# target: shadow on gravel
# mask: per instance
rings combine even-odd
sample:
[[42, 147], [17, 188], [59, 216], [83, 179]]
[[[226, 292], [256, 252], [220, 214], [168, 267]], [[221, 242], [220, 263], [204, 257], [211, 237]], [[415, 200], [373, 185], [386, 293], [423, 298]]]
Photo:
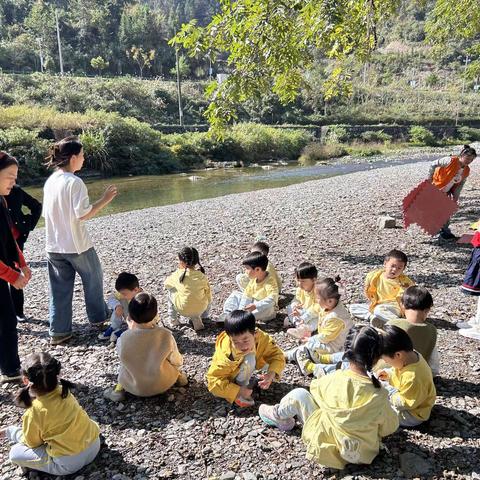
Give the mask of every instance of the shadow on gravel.
[[438, 318], [434, 318], [428, 317], [428, 322], [433, 324], [437, 329], [445, 330], [456, 331], [458, 330], [455, 324], [446, 320]]
[[[441, 287], [445, 288], [452, 287], [459, 287], [460, 285], [458, 279], [455, 275], [451, 274], [456, 272], [451, 272], [447, 273], [423, 274], [415, 274], [411, 277], [419, 284], [423, 284], [430, 288], [434, 284], [436, 288]], [[464, 274], [464, 269], [460, 271], [456, 273]]]
[[[436, 388], [437, 390], [437, 394], [446, 397], [450, 397], [455, 398], [462, 397], [466, 395], [474, 398], [480, 396], [480, 384], [476, 383], [469, 382], [462, 380], [450, 378], [438, 377], [435, 381]], [[480, 428], [480, 418], [478, 421], [478, 425]]]

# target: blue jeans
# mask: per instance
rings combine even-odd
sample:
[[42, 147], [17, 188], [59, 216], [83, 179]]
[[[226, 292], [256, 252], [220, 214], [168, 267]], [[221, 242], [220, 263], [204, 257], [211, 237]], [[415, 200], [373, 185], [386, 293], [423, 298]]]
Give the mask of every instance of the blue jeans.
[[80, 254], [47, 253], [50, 293], [49, 317], [50, 327], [49, 332], [51, 336], [60, 336], [72, 333], [72, 301], [76, 272], [81, 278], [84, 291], [86, 308], [88, 319], [92, 324], [104, 322], [109, 316], [109, 310], [104, 300], [103, 293], [103, 274], [101, 264], [93, 247]]

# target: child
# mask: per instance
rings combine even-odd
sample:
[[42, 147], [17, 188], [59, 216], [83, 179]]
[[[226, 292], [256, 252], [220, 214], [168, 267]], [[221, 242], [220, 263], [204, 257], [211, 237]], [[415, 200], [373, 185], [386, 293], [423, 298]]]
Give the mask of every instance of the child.
[[295, 274], [298, 287], [296, 290], [294, 301], [287, 307], [287, 315], [284, 325], [286, 327], [292, 325], [296, 328], [287, 329], [287, 334], [295, 338], [301, 339], [309, 336], [318, 327], [318, 318], [319, 306], [316, 300], [315, 293], [315, 284], [318, 274], [317, 268], [312, 264], [308, 262], [302, 262], [295, 270]]
[[126, 272], [121, 272], [117, 278], [115, 284], [116, 293], [108, 297], [107, 304], [112, 311], [110, 326], [97, 337], [101, 340], [108, 340], [114, 344], [126, 328], [126, 324], [125, 322], [128, 310], [128, 305], [132, 298], [138, 293], [142, 291], [139, 285], [138, 278], [133, 274]]
[[243, 260], [242, 264], [245, 268], [245, 272], [250, 279], [243, 293], [235, 290], [227, 299], [223, 308], [223, 314], [219, 317], [218, 322], [224, 322], [229, 313], [235, 310], [244, 310], [252, 313], [255, 317], [256, 321], [267, 321], [275, 319], [279, 293], [277, 283], [274, 277], [267, 271], [268, 259], [265, 255], [259, 252], [252, 252]]
[[[459, 156], [451, 156], [440, 158], [432, 163], [429, 170], [428, 179], [439, 189], [458, 201], [462, 189], [470, 173], [470, 169], [469, 165], [473, 162], [477, 155], [475, 149], [468, 145], [464, 145]], [[457, 237], [450, 230], [448, 221], [440, 231], [440, 238], [447, 240], [452, 240]]]
[[225, 320], [225, 331], [219, 334], [216, 341], [215, 352], [209, 369], [207, 373], [208, 390], [214, 395], [222, 398], [241, 407], [249, 407], [254, 405], [254, 401], [251, 396], [255, 383], [254, 370], [267, 369], [267, 373], [260, 374], [258, 386], [263, 389], [268, 389], [274, 379], [279, 380], [285, 366], [285, 362], [283, 352], [269, 335], [256, 327], [255, 317], [252, 313], [241, 310], [235, 310], [228, 315]]
[[89, 417], [70, 392], [74, 384], [59, 378], [61, 367], [60, 362], [47, 353], [34, 353], [27, 357], [23, 371], [23, 382], [26, 386], [20, 390], [16, 398], [16, 404], [27, 409], [22, 420], [22, 428], [13, 426], [0, 430], [0, 436], [16, 443], [12, 448], [9, 455], [11, 462], [24, 468], [41, 471], [56, 476], [70, 475], [76, 472], [94, 460], [100, 450], [99, 427]]
[[343, 351], [345, 340], [350, 329], [353, 325], [350, 315], [340, 300], [341, 297], [338, 286], [339, 276], [335, 279], [327, 278], [318, 283], [315, 287], [316, 298], [320, 308], [318, 319], [318, 333], [309, 338], [305, 344], [290, 350], [286, 354], [288, 360], [296, 362], [302, 374], [309, 375], [313, 373], [315, 368], [315, 363], [320, 363], [320, 355], [327, 353], [333, 353]]
[[425, 322], [433, 305], [433, 300], [431, 295], [425, 287], [411, 286], [405, 290], [401, 302], [405, 315], [405, 319], [399, 318], [388, 321], [386, 325], [393, 325], [399, 327], [407, 333], [412, 341], [414, 349], [419, 352], [428, 363], [432, 370], [434, 376], [439, 374], [439, 357], [436, 345], [437, 341], [437, 331], [434, 325]]
[[282, 398], [279, 404], [272, 406], [261, 404], [259, 410], [259, 416], [267, 424], [278, 428], [283, 431], [293, 430], [296, 416], [303, 425], [302, 438], [307, 447], [307, 458], [315, 460], [322, 465], [332, 468], [343, 469], [347, 463], [370, 464], [379, 452], [381, 439], [397, 430], [399, 424], [397, 416], [389, 403], [387, 393], [372, 373], [372, 368], [382, 353], [380, 336], [373, 327], [357, 326], [350, 331], [345, 344], [345, 356], [349, 361], [349, 368], [312, 381], [309, 392], [302, 388], [296, 388]]
[[[200, 263], [198, 251], [192, 247], [185, 247], [178, 253], [179, 264], [179, 268], [165, 280], [164, 285], [168, 292], [168, 313], [171, 326], [176, 327], [181, 325], [178, 315], [186, 317], [190, 319], [196, 331], [203, 329], [204, 325], [202, 319], [208, 318], [209, 314], [209, 307], [212, 300], [212, 296], [210, 286], [203, 267]], [[199, 266], [198, 270], [194, 267]]]
[[148, 293], [141, 292], [131, 300], [128, 307], [129, 317], [127, 321], [129, 329], [120, 337], [117, 343], [117, 350], [120, 361], [118, 383], [114, 389], [105, 393], [106, 398], [116, 402], [125, 399], [125, 391], [140, 397], [149, 397], [163, 393], [169, 389], [175, 384], [182, 386], [186, 385], [188, 381], [186, 376], [180, 369], [184, 361], [178, 350], [174, 337], [168, 329], [158, 326], [158, 308], [156, 299]]
[[[260, 252], [268, 258], [270, 248], [268, 244], [262, 241], [258, 241], [252, 245], [251, 252]], [[275, 278], [277, 285], [279, 293], [282, 288], [282, 283], [281, 279], [276, 270], [273, 264], [269, 261], [266, 269], [270, 276]], [[250, 279], [246, 273], [241, 273], [236, 276], [236, 282], [242, 292], [246, 287]]]
[[378, 376], [384, 383], [389, 393], [390, 401], [392, 405], [398, 413], [400, 426], [408, 427], [420, 425], [429, 418], [436, 399], [436, 392], [431, 369], [420, 353], [414, 350], [412, 342], [408, 334], [400, 328], [392, 325], [386, 325], [383, 336], [382, 359], [393, 368], [380, 371]]
[[363, 320], [367, 320], [375, 327], [380, 328], [388, 321], [395, 318], [403, 317], [404, 315], [400, 305], [400, 299], [405, 289], [415, 283], [403, 273], [408, 261], [407, 256], [401, 251], [394, 249], [387, 254], [384, 261], [384, 268], [370, 272], [366, 277], [365, 286], [365, 294], [371, 304], [352, 304], [350, 307], [350, 312], [353, 316]]

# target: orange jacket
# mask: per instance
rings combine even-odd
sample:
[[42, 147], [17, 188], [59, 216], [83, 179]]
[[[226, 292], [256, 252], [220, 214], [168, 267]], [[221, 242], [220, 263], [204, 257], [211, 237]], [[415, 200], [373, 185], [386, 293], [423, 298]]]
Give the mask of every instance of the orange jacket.
[[[432, 182], [437, 188], [441, 189], [449, 184], [449, 183], [455, 176], [462, 167], [460, 163], [459, 157], [452, 155], [450, 163], [446, 166], [441, 166], [436, 168], [434, 173]], [[470, 172], [470, 168], [466, 165], [463, 170], [462, 181], [468, 177]]]

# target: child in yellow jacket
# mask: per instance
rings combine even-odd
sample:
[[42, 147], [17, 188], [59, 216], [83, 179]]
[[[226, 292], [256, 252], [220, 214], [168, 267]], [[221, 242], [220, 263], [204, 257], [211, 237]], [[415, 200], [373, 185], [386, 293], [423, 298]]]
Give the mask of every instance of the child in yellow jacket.
[[394, 249], [387, 254], [384, 261], [384, 268], [370, 272], [367, 276], [365, 282], [365, 294], [370, 303], [368, 304], [352, 304], [350, 307], [350, 312], [353, 316], [362, 320], [370, 321], [371, 325], [380, 328], [387, 322], [392, 319], [405, 317], [400, 303], [404, 290], [415, 283], [403, 273], [408, 262], [407, 256], [399, 250]]
[[259, 375], [258, 386], [263, 389], [268, 389], [273, 381], [279, 379], [285, 367], [285, 362], [283, 352], [269, 335], [256, 327], [255, 318], [252, 313], [240, 310], [236, 310], [230, 313], [225, 320], [225, 330], [217, 337], [214, 356], [206, 376], [209, 390], [214, 395], [222, 398], [241, 407], [248, 407], [254, 405], [252, 393], [255, 382], [254, 371], [267, 369], [267, 372]]
[[[263, 254], [268, 258], [270, 250], [269, 245], [263, 241], [258, 241], [253, 244], [250, 253], [254, 252], [258, 252]], [[275, 267], [269, 259], [266, 270], [271, 277], [275, 278], [277, 285], [279, 293], [282, 288], [282, 281], [280, 277], [277, 272]], [[245, 290], [250, 280], [249, 275], [245, 273], [241, 273], [236, 276], [236, 282], [239, 287], [241, 291]]]
[[73, 474], [94, 460], [100, 450], [99, 426], [92, 420], [78, 403], [70, 391], [74, 384], [59, 378], [61, 366], [59, 361], [47, 353], [32, 353], [25, 361], [23, 371], [23, 382], [26, 386], [20, 390], [16, 398], [16, 403], [26, 409], [22, 419], [22, 427], [11, 426], [0, 430], [0, 438], [5, 438], [15, 443], [10, 452], [10, 462], [24, 468], [45, 472], [54, 476], [60, 476]]
[[295, 362], [299, 368], [302, 374], [307, 375], [314, 373], [316, 363], [320, 363], [322, 354], [339, 352], [343, 350], [345, 341], [348, 333], [353, 324], [351, 317], [349, 313], [341, 301], [341, 296], [338, 284], [339, 278], [326, 278], [316, 284], [315, 289], [316, 298], [319, 306], [318, 321], [318, 333], [307, 339], [305, 344], [290, 350], [286, 353], [287, 359], [291, 362]]
[[389, 393], [391, 404], [398, 413], [401, 426], [410, 427], [418, 425], [429, 419], [433, 407], [436, 399], [436, 391], [433, 381], [432, 371], [422, 355], [414, 350], [412, 341], [407, 333], [399, 327], [392, 325], [386, 325], [383, 336], [382, 359], [393, 368], [380, 371], [378, 376], [383, 382]]
[[276, 279], [267, 271], [268, 259], [265, 255], [259, 252], [252, 252], [245, 257], [242, 263], [250, 280], [243, 291], [233, 291], [224, 303], [223, 312], [217, 320], [219, 322], [224, 322], [229, 313], [235, 310], [244, 310], [252, 313], [257, 321], [268, 321], [274, 319], [276, 315], [278, 304], [279, 291]]
[[[192, 323], [195, 331], [205, 328], [202, 319], [208, 318], [209, 314], [209, 310], [212, 299], [211, 289], [203, 267], [200, 263], [199, 254], [196, 248], [190, 247], [185, 247], [178, 253], [179, 264], [179, 268], [165, 280], [164, 285], [168, 293], [168, 314], [171, 326], [176, 327], [180, 325], [179, 315], [188, 318]], [[197, 264], [199, 267], [198, 271], [196, 268]]]
[[262, 404], [259, 409], [259, 416], [267, 424], [278, 428], [283, 431], [289, 431], [295, 427], [295, 416], [303, 424], [302, 439], [306, 445], [308, 458], [330, 468], [343, 469], [347, 463], [370, 464], [379, 452], [381, 439], [397, 430], [399, 424], [397, 415], [389, 403], [387, 391], [381, 387], [380, 383], [372, 374], [373, 365], [378, 361], [382, 352], [380, 335], [373, 327], [357, 326], [350, 331], [345, 344], [345, 358], [349, 360], [349, 367], [312, 381], [309, 391], [302, 388], [295, 389], [282, 398], [279, 404], [271, 406]]

